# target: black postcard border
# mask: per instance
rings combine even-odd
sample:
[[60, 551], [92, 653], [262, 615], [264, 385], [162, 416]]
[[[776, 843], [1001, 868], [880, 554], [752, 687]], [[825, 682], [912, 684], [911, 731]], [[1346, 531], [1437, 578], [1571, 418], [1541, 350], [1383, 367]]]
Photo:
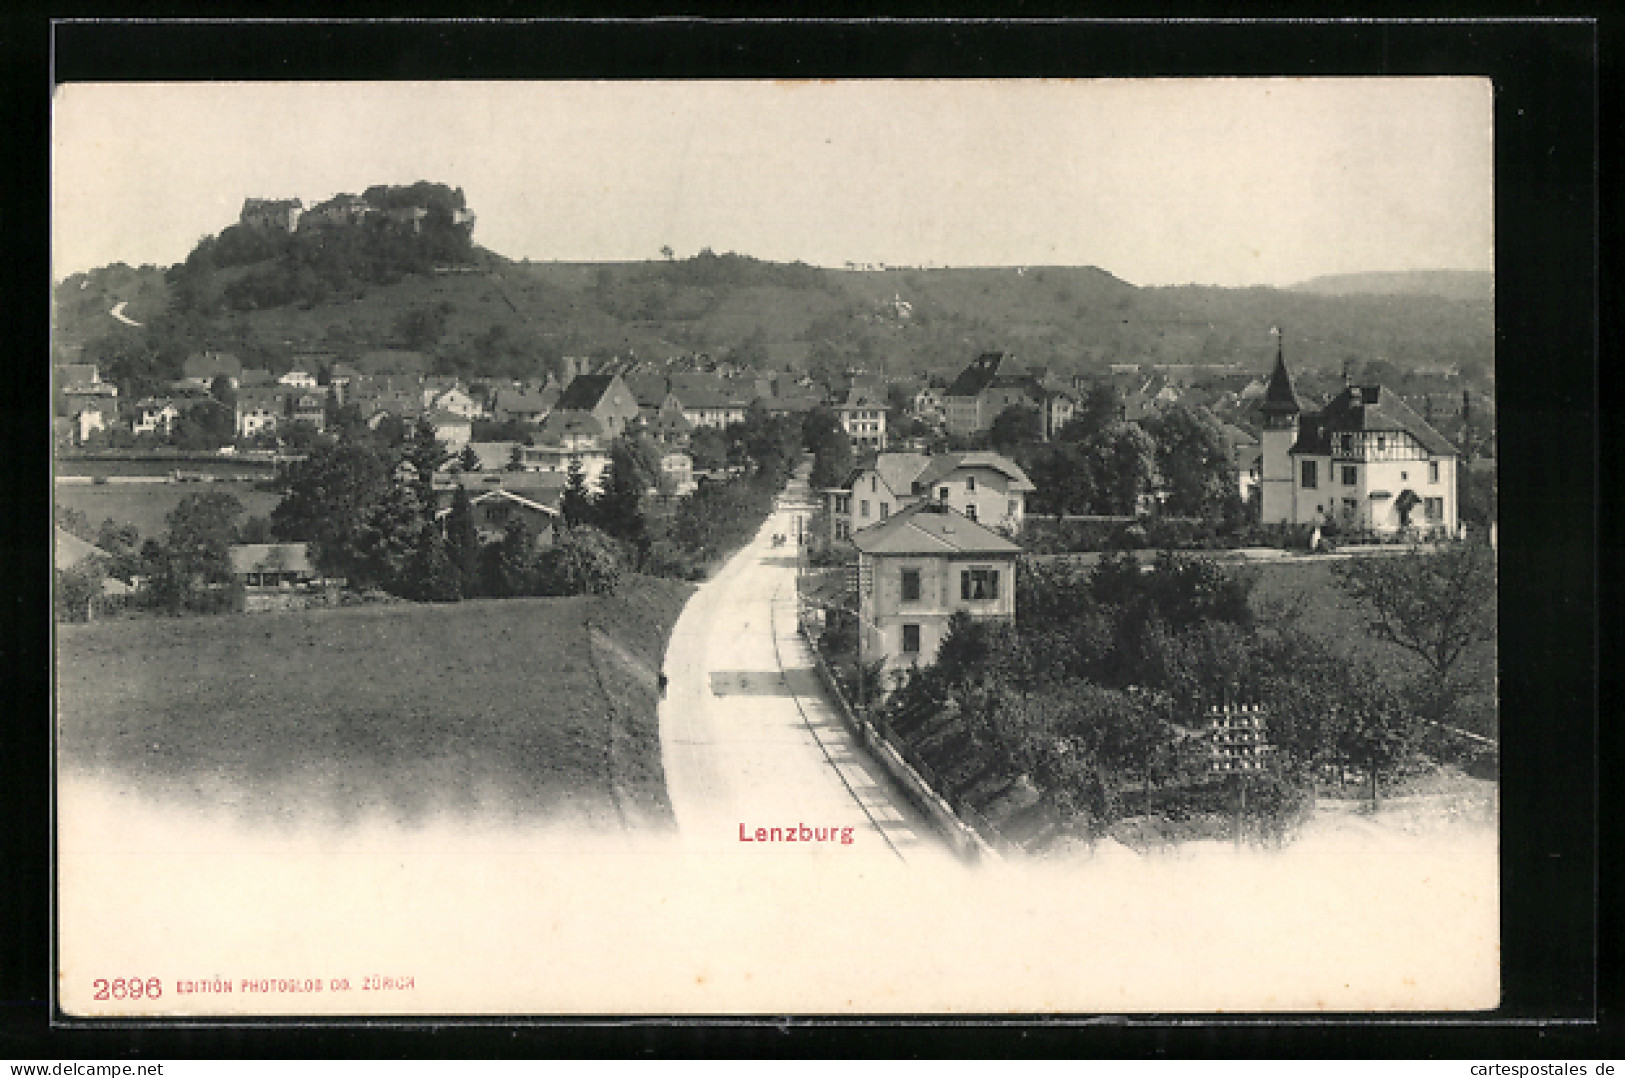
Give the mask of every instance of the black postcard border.
[[[0, 21], [14, 150], [6, 157], [9, 258], [0, 267], [8, 297], [22, 297], [8, 334], [23, 388], [5, 406], [11, 452], [3, 537], [12, 603], [3, 640], [9, 682], [4, 796], [7, 929], [0, 936], [0, 1055], [21, 1057], [398, 1056], [1026, 1056], [1533, 1055], [1559, 1058], [1600, 1048], [1598, 1019], [1611, 1018], [1597, 970], [1616, 969], [1617, 945], [1598, 932], [1599, 754], [1597, 693], [1618, 688], [1597, 679], [1598, 343], [1619, 344], [1617, 316], [1599, 310], [1599, 54], [1616, 36], [1584, 18], [1421, 21], [724, 21], [697, 18], [529, 22], [54, 21], [41, 11]], [[1322, 1016], [1081, 1016], [650, 1018], [422, 1019], [318, 1024], [302, 1021], [53, 1024], [49, 756], [50, 675], [48, 438], [37, 421], [48, 378], [49, 86], [55, 81], [264, 79], [1080, 77], [1084, 76], [1488, 74], [1496, 81], [1497, 335], [1501, 499], [1503, 780], [1503, 1008], [1486, 1015]]]

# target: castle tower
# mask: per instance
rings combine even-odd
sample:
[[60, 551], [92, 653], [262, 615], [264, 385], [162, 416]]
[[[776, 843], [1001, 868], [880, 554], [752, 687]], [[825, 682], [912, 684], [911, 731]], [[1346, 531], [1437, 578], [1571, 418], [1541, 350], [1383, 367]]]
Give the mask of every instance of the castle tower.
[[1278, 328], [1273, 331], [1277, 337], [1277, 360], [1262, 401], [1263, 429], [1261, 440], [1261, 523], [1291, 522], [1295, 520], [1293, 467], [1290, 452], [1297, 438], [1301, 408], [1285, 365], [1281, 341], [1282, 333]]

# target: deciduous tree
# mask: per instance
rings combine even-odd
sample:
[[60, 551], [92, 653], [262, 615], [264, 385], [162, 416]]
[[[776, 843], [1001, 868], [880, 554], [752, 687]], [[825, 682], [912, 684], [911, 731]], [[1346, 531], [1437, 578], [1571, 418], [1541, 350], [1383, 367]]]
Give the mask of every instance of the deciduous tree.
[[1333, 567], [1338, 585], [1362, 607], [1369, 634], [1402, 648], [1421, 659], [1437, 684], [1445, 685], [1463, 655], [1475, 643], [1493, 638], [1494, 630], [1495, 571], [1493, 550], [1478, 544], [1456, 544], [1437, 552], [1411, 551], [1400, 556], [1354, 557]]

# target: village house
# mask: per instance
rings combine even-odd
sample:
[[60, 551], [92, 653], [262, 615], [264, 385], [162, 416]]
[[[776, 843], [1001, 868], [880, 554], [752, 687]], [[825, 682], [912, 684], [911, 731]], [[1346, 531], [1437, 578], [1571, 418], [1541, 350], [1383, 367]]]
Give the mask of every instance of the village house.
[[675, 451], [664, 452], [660, 459], [661, 478], [661, 493], [677, 496], [686, 495], [696, 489], [696, 482], [693, 476], [693, 459], [687, 452]]
[[241, 385], [242, 366], [236, 355], [231, 352], [206, 351], [188, 356], [184, 362], [182, 383], [206, 390], [210, 390], [217, 378], [224, 377], [233, 390]]
[[302, 368], [296, 367], [277, 378], [277, 384], [287, 387], [298, 389], [317, 389], [319, 382], [315, 375]]
[[1071, 419], [1075, 406], [1071, 394], [1063, 388], [1045, 384], [1036, 374], [1012, 371], [1009, 367], [1007, 353], [992, 352], [983, 354], [966, 367], [941, 396], [947, 434], [967, 437], [990, 429], [1000, 413], [1012, 406], [1030, 407], [1040, 414], [1044, 439], [1048, 439]]
[[836, 408], [841, 424], [854, 449], [870, 449], [884, 451], [887, 443], [886, 421], [887, 417], [887, 402], [882, 389], [855, 385], [850, 388], [847, 399]]
[[467, 421], [486, 416], [486, 410], [482, 403], [474, 399], [460, 383], [437, 391], [425, 403], [431, 410], [452, 413]]
[[702, 373], [686, 373], [672, 376], [670, 390], [679, 400], [685, 417], [692, 428], [724, 429], [730, 425], [743, 422], [754, 395], [754, 387], [748, 384], [742, 385], [735, 380]]
[[1245, 502], [1262, 481], [1262, 456], [1260, 439], [1250, 432], [1233, 424], [1221, 421], [1220, 425], [1230, 454], [1230, 460], [1240, 497]]
[[[476, 532], [483, 542], [500, 541], [510, 524], [518, 521], [535, 544], [544, 548], [551, 544], [560, 516], [557, 509], [509, 489], [498, 488], [471, 496], [470, 509]], [[437, 510], [436, 517], [443, 524], [451, 511], [449, 506]]]
[[324, 431], [326, 427], [326, 392], [299, 392], [288, 395], [288, 421], [306, 424], [318, 432]]
[[435, 410], [424, 414], [428, 421], [434, 428], [437, 440], [441, 442], [449, 452], [454, 454], [470, 443], [472, 436], [472, 423], [469, 419], [448, 411]]
[[93, 363], [63, 363], [56, 366], [55, 371], [57, 387], [65, 391], [75, 388], [103, 385], [100, 378], [98, 365]]
[[663, 444], [679, 447], [688, 446], [693, 430], [682, 403], [675, 394], [668, 392], [653, 416], [645, 418], [645, 428], [649, 434]]
[[116, 413], [117, 385], [101, 381], [97, 364], [60, 364], [55, 369], [55, 382], [60, 398], [58, 415], [75, 416], [86, 409], [94, 409], [109, 415]]
[[329, 367], [328, 382], [329, 386], [333, 391], [339, 404], [346, 404], [351, 398], [350, 389], [355, 380], [360, 377], [360, 372], [354, 367], [344, 362], [338, 362]]
[[933, 663], [952, 616], [961, 611], [978, 620], [1013, 620], [1015, 613], [1015, 562], [1021, 547], [942, 503], [921, 501], [891, 516], [887, 521], [856, 533], [852, 541], [859, 551], [858, 582], [859, 662], [865, 666], [880, 662], [888, 671]]
[[544, 422], [557, 401], [559, 394], [557, 388], [545, 387], [540, 389], [512, 386], [504, 386], [497, 389], [493, 397], [490, 411], [494, 420], [499, 423], [520, 422], [538, 426]]
[[82, 405], [73, 414], [73, 444], [83, 446], [96, 434], [108, 432], [117, 424], [119, 413], [117, 401], [109, 399], [96, 401]]
[[636, 399], [618, 375], [584, 374], [575, 377], [560, 395], [547, 422], [551, 423], [556, 418], [566, 422], [576, 417], [587, 416], [595, 419], [602, 429], [604, 444], [624, 433], [637, 419], [639, 411]]
[[279, 387], [257, 387], [240, 389], [236, 395], [234, 428], [238, 437], [251, 438], [267, 433], [275, 433], [287, 414], [290, 391]]
[[947, 505], [972, 520], [1015, 535], [1024, 521], [1026, 495], [1037, 489], [1018, 465], [998, 453], [980, 451], [932, 455], [894, 452], [880, 453], [873, 464], [855, 469], [841, 488], [824, 491], [831, 542], [851, 540], [856, 532], [884, 521], [908, 506], [927, 501]]
[[1305, 411], [1297, 397], [1280, 350], [1263, 402], [1261, 521], [1267, 524], [1335, 525], [1352, 531], [1388, 534], [1410, 529], [1452, 537], [1458, 535], [1455, 447], [1417, 415], [1397, 394], [1379, 385], [1347, 386], [1319, 411]]
[[246, 588], [284, 589], [312, 582], [318, 575], [310, 559], [307, 543], [287, 543], [234, 544], [228, 551], [232, 575]]
[[180, 410], [171, 398], [149, 398], [138, 402], [135, 408], [132, 425], [132, 429], [135, 434], [160, 434], [167, 437], [172, 433], [174, 423], [180, 416]]
[[945, 420], [945, 413], [942, 387], [928, 384], [915, 392], [910, 400], [909, 414], [915, 419], [934, 425], [941, 425]]

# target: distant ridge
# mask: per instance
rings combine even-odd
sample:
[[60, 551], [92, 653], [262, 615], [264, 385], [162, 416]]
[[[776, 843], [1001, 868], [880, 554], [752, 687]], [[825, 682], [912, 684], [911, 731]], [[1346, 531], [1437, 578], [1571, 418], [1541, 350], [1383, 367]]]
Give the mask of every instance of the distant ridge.
[[1320, 276], [1292, 286], [1287, 290], [1325, 295], [1426, 295], [1450, 299], [1487, 302], [1493, 299], [1493, 273], [1488, 271], [1429, 270], [1415, 271], [1371, 272]]

